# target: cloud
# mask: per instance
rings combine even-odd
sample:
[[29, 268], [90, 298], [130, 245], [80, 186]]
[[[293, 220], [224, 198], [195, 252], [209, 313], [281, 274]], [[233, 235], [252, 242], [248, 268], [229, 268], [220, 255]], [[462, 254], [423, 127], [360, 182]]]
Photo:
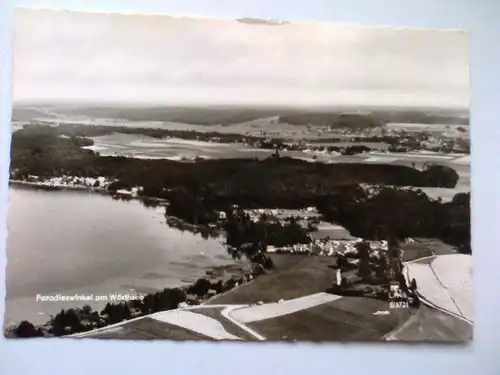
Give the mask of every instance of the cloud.
[[337, 100], [339, 96], [349, 97], [355, 102], [378, 102], [383, 91], [388, 102], [394, 103], [413, 95], [421, 102], [435, 103], [435, 97], [454, 106], [467, 106], [469, 85], [467, 35], [461, 32], [376, 28], [297, 23], [280, 25], [256, 24], [234, 21], [179, 19], [162, 16], [136, 16], [93, 14], [22, 9], [18, 11], [16, 20], [14, 66], [14, 99], [61, 99], [88, 100], [107, 96], [101, 100], [133, 100], [207, 102], [211, 99], [228, 104], [232, 102], [270, 104], [277, 100], [291, 103]]

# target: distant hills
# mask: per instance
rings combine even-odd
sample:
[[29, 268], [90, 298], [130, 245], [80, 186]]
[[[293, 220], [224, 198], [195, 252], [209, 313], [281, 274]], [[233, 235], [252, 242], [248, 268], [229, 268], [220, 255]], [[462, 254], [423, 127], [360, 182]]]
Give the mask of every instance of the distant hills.
[[38, 118], [52, 119], [82, 116], [99, 119], [104, 118], [124, 119], [130, 121], [156, 121], [175, 122], [200, 125], [231, 125], [261, 118], [275, 117], [277, 122], [295, 125], [333, 125], [343, 123], [347, 118], [355, 127], [362, 126], [374, 126], [389, 122], [406, 123], [469, 125], [468, 112], [455, 110], [417, 109], [385, 108], [298, 108], [210, 106], [201, 107], [189, 106], [147, 106], [113, 105], [81, 105], [67, 104], [45, 105], [38, 104], [34, 105], [14, 105], [12, 121], [25, 121]]

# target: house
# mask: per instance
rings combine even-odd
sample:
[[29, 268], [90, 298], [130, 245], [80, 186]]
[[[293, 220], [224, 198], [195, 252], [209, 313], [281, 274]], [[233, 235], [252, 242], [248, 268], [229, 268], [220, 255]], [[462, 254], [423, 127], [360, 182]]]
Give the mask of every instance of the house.
[[271, 245], [267, 245], [267, 247], [266, 251], [270, 253], [272, 253], [276, 252], [276, 247]]
[[132, 193], [130, 191], [122, 189], [120, 189], [116, 191], [116, 194], [126, 196], [132, 196]]

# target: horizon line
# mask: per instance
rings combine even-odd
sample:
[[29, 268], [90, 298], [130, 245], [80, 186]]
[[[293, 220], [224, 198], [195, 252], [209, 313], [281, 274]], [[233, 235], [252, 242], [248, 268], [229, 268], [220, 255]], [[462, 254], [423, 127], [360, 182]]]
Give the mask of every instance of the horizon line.
[[16, 106], [32, 106], [55, 105], [71, 105], [101, 107], [109, 107], [116, 106], [146, 108], [158, 107], [169, 108], [181, 107], [192, 108], [246, 108], [279, 109], [305, 109], [309, 108], [326, 109], [358, 108], [367, 109], [381, 109], [432, 110], [453, 111], [470, 112], [470, 106], [451, 106], [411, 105], [361, 104], [357, 103], [349, 104], [273, 104], [255, 104], [229, 103], [225, 104], [221, 103], [202, 103], [190, 102], [168, 103], [151, 101], [149, 102], [135, 102], [115, 100], [104, 101], [100, 100], [96, 101], [90, 100], [72, 100], [56, 99], [52, 100], [36, 99], [18, 99], [12, 101], [12, 109]]

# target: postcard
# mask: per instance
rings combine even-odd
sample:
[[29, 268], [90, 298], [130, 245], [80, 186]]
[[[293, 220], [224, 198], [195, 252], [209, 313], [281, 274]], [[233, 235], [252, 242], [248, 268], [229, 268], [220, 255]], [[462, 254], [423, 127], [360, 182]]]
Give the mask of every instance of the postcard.
[[105, 14], [19, 8], [16, 12], [13, 73], [14, 78], [7, 248], [5, 336], [11, 338], [55, 337], [136, 340], [211, 340], [300, 342], [373, 341], [464, 343], [472, 340], [474, 323], [470, 215], [470, 152], [468, 33], [455, 30], [433, 30], [252, 19], [217, 20], [159, 15]]

